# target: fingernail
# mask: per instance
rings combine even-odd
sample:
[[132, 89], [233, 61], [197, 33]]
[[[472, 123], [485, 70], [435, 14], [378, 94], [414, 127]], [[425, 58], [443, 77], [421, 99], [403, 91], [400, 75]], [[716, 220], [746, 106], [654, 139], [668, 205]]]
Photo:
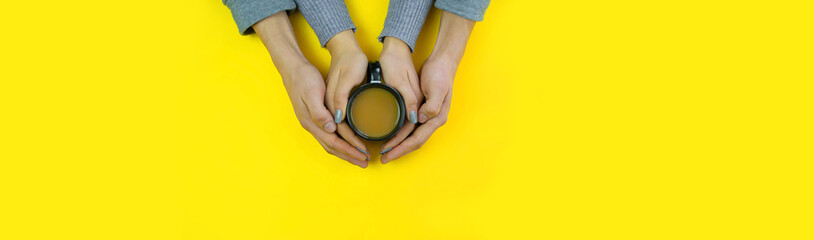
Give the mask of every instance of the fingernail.
[[409, 118], [411, 123], [416, 124], [417, 122], [416, 111], [411, 111], [409, 114]]
[[419, 121], [423, 123], [424, 122], [426, 122], [428, 118], [427, 117], [426, 115], [422, 113], [422, 114], [419, 115]]
[[369, 161], [369, 157], [365, 157], [367, 158], [364, 160]]
[[367, 152], [362, 149], [357, 147], [356, 149], [361, 152], [365, 154], [367, 154]]
[[329, 122], [327, 123], [322, 127], [327, 131], [329, 132], [333, 132], [335, 130], [333, 126], [334, 126], [333, 123]]
[[391, 149], [392, 151], [392, 147], [390, 148], [388, 148], [381, 152], [380, 153], [380, 154], [384, 154], [390, 151]]
[[339, 123], [342, 121], [341, 114], [342, 116], [342, 111], [339, 109], [337, 109], [335, 115], [335, 117], [334, 122], [338, 124]]

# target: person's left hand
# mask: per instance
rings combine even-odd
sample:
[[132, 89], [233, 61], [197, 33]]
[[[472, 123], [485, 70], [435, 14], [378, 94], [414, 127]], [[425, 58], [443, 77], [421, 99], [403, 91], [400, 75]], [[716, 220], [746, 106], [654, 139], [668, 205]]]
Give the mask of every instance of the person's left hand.
[[452, 13], [444, 11], [441, 16], [438, 34], [432, 53], [422, 66], [420, 77], [420, 88], [426, 101], [421, 106], [418, 112], [418, 122], [421, 123], [410, 136], [382, 156], [380, 161], [384, 164], [396, 159], [421, 147], [436, 130], [447, 122], [447, 117], [450, 110], [451, 102], [453, 81], [459, 64], [462, 58], [466, 44], [474, 26], [475, 22]]

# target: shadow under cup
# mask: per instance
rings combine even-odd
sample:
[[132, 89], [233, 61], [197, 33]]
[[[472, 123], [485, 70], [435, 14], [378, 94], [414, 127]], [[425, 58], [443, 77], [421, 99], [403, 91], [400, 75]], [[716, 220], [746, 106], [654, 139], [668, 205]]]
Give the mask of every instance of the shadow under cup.
[[371, 62], [368, 67], [366, 79], [367, 83], [356, 89], [350, 97], [346, 110], [348, 123], [351, 129], [359, 136], [365, 139], [375, 141], [379, 141], [388, 139], [397, 133], [404, 123], [405, 117], [405, 105], [402, 97], [395, 89], [383, 83], [383, 79], [381, 73], [381, 65], [377, 62]]

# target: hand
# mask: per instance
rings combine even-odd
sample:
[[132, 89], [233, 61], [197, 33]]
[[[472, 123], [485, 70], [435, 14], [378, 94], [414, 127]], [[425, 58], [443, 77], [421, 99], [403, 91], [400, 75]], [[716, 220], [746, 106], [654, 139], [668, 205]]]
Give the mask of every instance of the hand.
[[322, 76], [316, 68], [305, 59], [300, 50], [295, 39], [294, 34], [287, 16], [283, 11], [260, 21], [253, 26], [269, 52], [275, 65], [281, 76], [297, 117], [302, 127], [312, 134], [328, 153], [339, 157], [353, 164], [363, 168], [368, 167], [367, 157], [334, 133], [338, 128], [330, 112], [323, 103], [326, 89]]
[[381, 162], [385, 164], [420, 148], [438, 128], [446, 123], [451, 104], [452, 88], [454, 76], [457, 69], [457, 65], [446, 60], [436, 60], [428, 59], [424, 64], [421, 70], [421, 76], [420, 80], [421, 90], [427, 100], [421, 107], [419, 121], [422, 122], [409, 137], [408, 137], [381, 157]]
[[451, 104], [452, 88], [454, 77], [464, 52], [466, 44], [475, 22], [449, 12], [443, 11], [437, 39], [432, 52], [422, 67], [420, 81], [420, 89], [427, 101], [419, 109], [418, 122], [421, 123], [410, 136], [384, 154], [381, 158], [382, 163], [385, 164], [420, 148], [436, 130], [447, 122]]
[[384, 39], [384, 44], [382, 52], [379, 59], [383, 73], [383, 77], [386, 84], [396, 89], [401, 95], [404, 100], [408, 120], [395, 135], [380, 147], [384, 150], [379, 154], [384, 154], [400, 143], [412, 133], [418, 120], [417, 113], [418, 109], [418, 105], [424, 98], [419, 87], [419, 81], [411, 56], [412, 52], [408, 45], [403, 41], [389, 36]]
[[307, 64], [297, 67], [290, 71], [281, 71], [285, 87], [294, 108], [297, 117], [302, 127], [312, 134], [325, 150], [330, 154], [334, 155], [362, 168], [367, 168], [369, 157], [361, 152], [334, 133], [338, 129], [332, 115], [324, 105], [325, 84], [319, 71], [313, 65]]
[[358, 150], [369, 158], [369, 153], [368, 149], [364, 143], [352, 130], [347, 123], [343, 121], [345, 118], [348, 100], [352, 89], [362, 84], [367, 70], [368, 63], [368, 59], [359, 46], [351, 30], [346, 30], [337, 34], [328, 41], [326, 45], [331, 55], [331, 63], [327, 79], [327, 90], [325, 94], [325, 104], [334, 114], [334, 121], [337, 125], [337, 131], [344, 139]]

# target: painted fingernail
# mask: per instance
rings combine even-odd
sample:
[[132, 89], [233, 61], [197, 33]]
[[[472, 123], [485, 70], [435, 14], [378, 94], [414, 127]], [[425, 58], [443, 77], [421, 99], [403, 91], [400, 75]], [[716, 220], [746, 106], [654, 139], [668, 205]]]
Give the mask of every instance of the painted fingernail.
[[424, 122], [426, 122], [428, 118], [427, 117], [426, 115], [422, 113], [422, 114], [419, 115], [419, 121], [423, 123]]
[[365, 154], [367, 154], [367, 152], [362, 149], [357, 147], [356, 149], [361, 152]]
[[341, 114], [342, 116], [342, 111], [339, 109], [337, 109], [335, 115], [335, 117], [334, 122], [338, 124], [339, 123], [342, 121]]
[[380, 153], [380, 154], [384, 154], [390, 151], [391, 149], [392, 151], [392, 147], [390, 148], [388, 148], [381, 152]]
[[416, 111], [411, 111], [409, 114], [409, 119], [411, 123], [416, 124], [417, 122]]
[[365, 157], [367, 158], [364, 160], [369, 161], [369, 157]]

